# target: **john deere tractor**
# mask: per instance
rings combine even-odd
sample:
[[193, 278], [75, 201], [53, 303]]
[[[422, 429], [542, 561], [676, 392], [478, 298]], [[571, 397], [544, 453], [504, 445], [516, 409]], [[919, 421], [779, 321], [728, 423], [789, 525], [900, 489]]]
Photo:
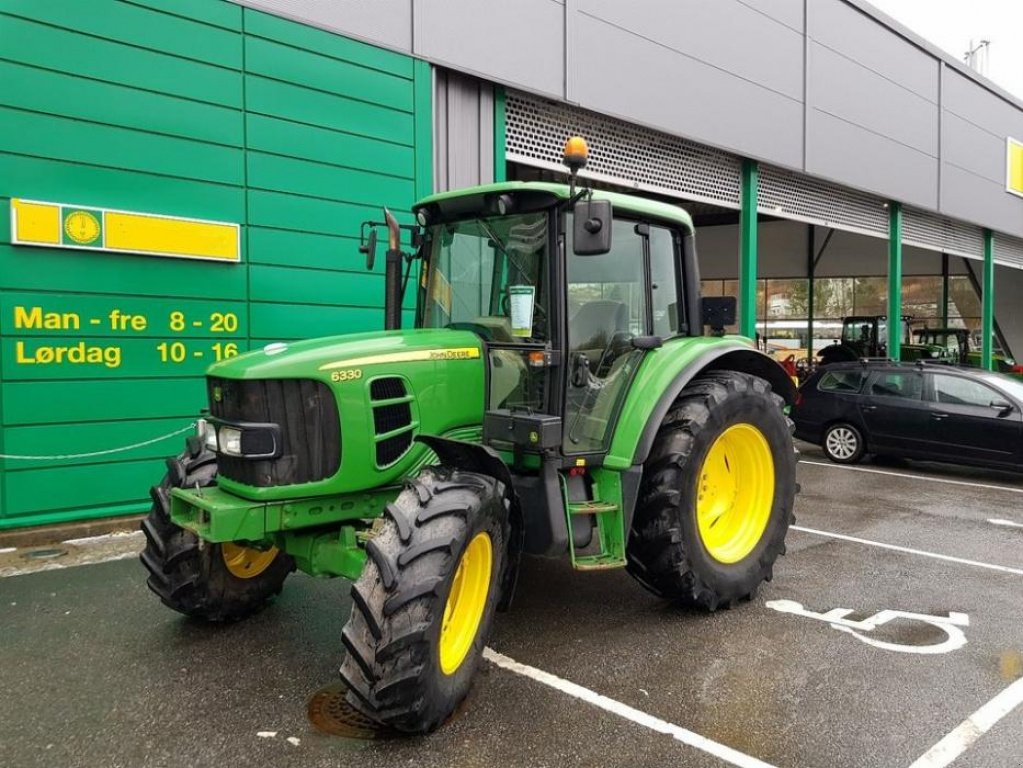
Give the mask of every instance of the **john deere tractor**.
[[[367, 222], [363, 251], [372, 267], [378, 230], [387, 235], [384, 330], [269, 346], [213, 365], [207, 373], [208, 413], [153, 493], [153, 509], [143, 524], [148, 585], [169, 608], [213, 622], [238, 620], [263, 608], [294, 570], [351, 580], [351, 615], [339, 638], [345, 654], [340, 671], [351, 705], [382, 724], [411, 733], [436, 730], [465, 697], [491, 632], [495, 611], [510, 606], [522, 555], [565, 557], [579, 570], [626, 569], [643, 587], [669, 601], [710, 611], [750, 599], [771, 573], [792, 519], [795, 459], [784, 404], [794, 399], [794, 387], [782, 368], [742, 337], [703, 334], [705, 318], [718, 330], [734, 320], [734, 302], [701, 302], [692, 220], [675, 205], [576, 187], [576, 173], [586, 162], [585, 142], [574, 137], [565, 148], [572, 184], [502, 182], [430, 196], [413, 206], [415, 224], [401, 224], [386, 210], [383, 223]], [[415, 291], [415, 327], [401, 328], [405, 290]]]

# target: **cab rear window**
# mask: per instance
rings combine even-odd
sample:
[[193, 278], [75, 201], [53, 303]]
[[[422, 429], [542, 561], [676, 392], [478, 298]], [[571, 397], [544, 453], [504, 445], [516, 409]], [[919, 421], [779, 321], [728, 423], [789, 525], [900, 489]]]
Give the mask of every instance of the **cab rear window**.
[[864, 376], [862, 371], [840, 371], [838, 372], [828, 372], [822, 377], [818, 385], [818, 389], [822, 391], [855, 393], [860, 391], [863, 381]]

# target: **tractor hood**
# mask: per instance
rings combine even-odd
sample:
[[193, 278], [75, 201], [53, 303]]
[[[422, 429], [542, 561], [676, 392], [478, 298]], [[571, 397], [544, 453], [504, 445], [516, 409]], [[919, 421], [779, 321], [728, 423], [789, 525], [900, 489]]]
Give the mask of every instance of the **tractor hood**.
[[[276, 459], [257, 461], [220, 456], [218, 485], [239, 497], [264, 501], [287, 498], [346, 494], [398, 483], [427, 459], [427, 448], [414, 440], [418, 434], [478, 439], [486, 395], [486, 359], [480, 338], [468, 331], [443, 329], [416, 329], [345, 335], [291, 343], [277, 343], [218, 363], [208, 368], [211, 416], [240, 424], [270, 423], [281, 430], [283, 454]], [[336, 405], [337, 424], [325, 422]], [[230, 380], [246, 383], [231, 387]], [[325, 407], [324, 398], [335, 402]]]
[[330, 381], [335, 370], [360, 369], [367, 378], [382, 370], [410, 373], [424, 363], [475, 360], [482, 364], [482, 343], [474, 333], [444, 329], [416, 329], [343, 335], [293, 342], [269, 344], [262, 348], [214, 364], [208, 370], [207, 375], [233, 379], [309, 378]]

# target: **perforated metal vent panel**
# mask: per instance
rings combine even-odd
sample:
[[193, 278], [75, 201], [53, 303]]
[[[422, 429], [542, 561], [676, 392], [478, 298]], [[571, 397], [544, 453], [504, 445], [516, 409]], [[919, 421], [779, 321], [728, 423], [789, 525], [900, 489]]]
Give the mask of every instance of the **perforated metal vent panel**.
[[506, 98], [506, 156], [509, 161], [563, 172], [562, 156], [565, 140], [572, 135], [584, 135], [590, 147], [589, 163], [581, 176], [669, 196], [712, 203], [735, 209], [740, 208], [740, 160], [726, 153], [650, 129], [518, 92], [509, 91]]
[[888, 238], [888, 212], [882, 199], [834, 184], [768, 165], [761, 165], [759, 173], [758, 208], [760, 212], [779, 217], [877, 237]]
[[996, 234], [994, 245], [995, 248], [994, 255], [995, 262], [1007, 266], [1023, 269], [1023, 239], [1000, 234]]
[[972, 259], [983, 259], [983, 232], [979, 227], [955, 221], [941, 215], [906, 207], [903, 216], [903, 243], [910, 245]]

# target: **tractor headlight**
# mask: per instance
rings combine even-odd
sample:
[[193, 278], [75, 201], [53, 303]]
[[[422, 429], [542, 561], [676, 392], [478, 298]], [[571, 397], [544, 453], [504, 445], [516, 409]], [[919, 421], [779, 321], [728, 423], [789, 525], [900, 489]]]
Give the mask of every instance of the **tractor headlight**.
[[940, 352], [937, 350], [932, 350], [929, 355], [933, 358], [937, 358], [940, 356]]
[[242, 430], [229, 427], [221, 427], [217, 438], [221, 453], [232, 456], [242, 456]]
[[281, 451], [281, 432], [277, 424], [238, 422], [224, 422], [213, 418], [207, 425], [207, 431], [203, 439], [206, 446], [225, 455], [255, 460], [277, 458]]

